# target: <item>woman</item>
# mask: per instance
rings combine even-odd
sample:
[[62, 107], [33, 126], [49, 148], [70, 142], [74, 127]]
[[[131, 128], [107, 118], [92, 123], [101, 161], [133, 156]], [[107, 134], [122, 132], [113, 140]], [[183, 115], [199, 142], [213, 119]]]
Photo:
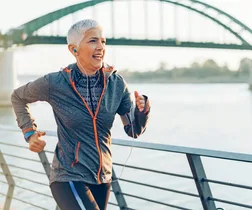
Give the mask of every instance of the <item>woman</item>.
[[136, 138], [143, 133], [146, 127], [150, 106], [147, 97], [140, 95], [135, 90], [135, 102], [136, 106], [134, 106], [131, 100], [129, 91], [125, 82], [121, 76], [110, 66], [104, 66], [103, 59], [105, 54], [106, 42], [101, 26], [94, 20], [87, 19], [78, 22], [69, 29], [67, 37], [68, 49], [76, 59], [76, 63], [70, 65], [64, 69], [58, 72], [48, 74], [15, 90], [12, 95], [12, 104], [17, 117], [18, 126], [22, 129], [25, 138], [29, 145], [30, 150], [36, 152], [41, 152], [47, 143], [40, 138], [46, 133], [38, 131], [34, 119], [30, 117], [28, 103], [39, 101], [46, 101], [52, 106], [57, 126], [58, 142], [55, 151], [50, 177], [50, 185], [52, 193], [61, 210], [96, 209], [102, 210], [106, 208], [109, 197], [112, 172], [111, 143], [111, 130], [116, 112], [121, 116], [125, 131], [128, 135]]

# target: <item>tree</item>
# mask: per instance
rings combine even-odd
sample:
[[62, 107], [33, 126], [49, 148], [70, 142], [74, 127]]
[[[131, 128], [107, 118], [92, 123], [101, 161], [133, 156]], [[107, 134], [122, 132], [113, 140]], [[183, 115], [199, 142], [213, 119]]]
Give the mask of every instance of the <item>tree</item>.
[[195, 62], [192, 63], [190, 67], [190, 68], [195, 69], [201, 68], [200, 64], [199, 63], [195, 61]]
[[211, 59], [209, 59], [205, 61], [203, 65], [204, 68], [211, 69], [218, 69], [219, 67], [217, 63], [213, 60]]
[[162, 61], [161, 63], [160, 61], [159, 69], [158, 67], [157, 71], [163, 71], [167, 70], [167, 64], [166, 63]]
[[247, 58], [243, 58], [240, 62], [240, 65], [238, 71], [242, 74], [248, 75], [250, 71], [251, 69], [252, 71], [252, 60]]

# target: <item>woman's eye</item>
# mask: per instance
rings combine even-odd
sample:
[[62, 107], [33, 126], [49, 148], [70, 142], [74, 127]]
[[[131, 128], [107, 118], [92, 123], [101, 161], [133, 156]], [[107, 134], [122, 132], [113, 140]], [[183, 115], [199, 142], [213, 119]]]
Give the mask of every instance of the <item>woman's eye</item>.
[[90, 40], [90, 42], [95, 42], [97, 40]]
[[103, 44], [106, 44], [106, 41], [102, 41]]

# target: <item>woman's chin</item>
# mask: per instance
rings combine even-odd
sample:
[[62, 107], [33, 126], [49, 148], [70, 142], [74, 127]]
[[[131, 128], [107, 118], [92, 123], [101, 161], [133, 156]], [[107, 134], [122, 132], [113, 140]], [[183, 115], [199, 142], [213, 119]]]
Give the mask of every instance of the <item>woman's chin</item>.
[[102, 68], [102, 63], [103, 65], [102, 61], [101, 63], [94, 65], [94, 69], [98, 70]]

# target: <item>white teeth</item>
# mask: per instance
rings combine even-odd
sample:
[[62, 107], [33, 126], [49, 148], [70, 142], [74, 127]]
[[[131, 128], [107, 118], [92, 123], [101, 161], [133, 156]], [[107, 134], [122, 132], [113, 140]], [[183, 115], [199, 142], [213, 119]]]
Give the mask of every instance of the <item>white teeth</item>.
[[96, 59], [100, 59], [98, 60], [102, 59], [102, 56], [94, 56], [96, 55], [92, 56]]

